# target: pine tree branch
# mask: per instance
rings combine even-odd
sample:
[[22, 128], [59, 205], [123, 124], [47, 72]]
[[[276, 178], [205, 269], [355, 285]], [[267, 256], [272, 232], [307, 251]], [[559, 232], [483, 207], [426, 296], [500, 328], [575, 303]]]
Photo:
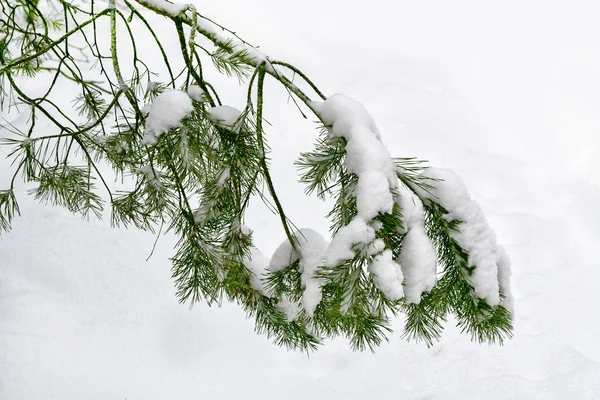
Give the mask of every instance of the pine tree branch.
[[129, 8], [133, 14], [137, 16], [143, 23], [146, 27], [152, 36], [157, 45], [158, 46], [169, 74], [173, 88], [175, 88], [175, 79], [168, 57], [164, 48], [158, 37], [152, 28], [147, 20], [129, 1], [125, 1], [125, 3]]
[[111, 9], [107, 8], [96, 14], [89, 20], [81, 24], [76, 28], [70, 31], [65, 34], [60, 38], [54, 41], [47, 46], [33, 54], [28, 55], [20, 57], [0, 66], [0, 74], [2, 74], [14, 67], [36, 58], [47, 53], [49, 50], [67, 40], [71, 36], [76, 33], [80, 31], [86, 26], [94, 22], [101, 17], [107, 14], [111, 13]]
[[[311, 99], [300, 89], [286, 77], [278, 72], [271, 64], [271, 63], [265, 56], [264, 59], [248, 57], [243, 61], [247, 64], [257, 68], [265, 62], [265, 72], [270, 75], [280, 82], [295, 95], [320, 119], [320, 117], [313, 104]], [[192, 19], [185, 14], [190, 8], [184, 7], [179, 13], [175, 15], [164, 7], [162, 7], [156, 2], [151, 2], [144, 0], [134, 0], [140, 5], [159, 14], [171, 19], [187, 25], [191, 27], [194, 26]], [[198, 23], [196, 28], [198, 32], [208, 39], [217, 47], [231, 53], [230, 47], [228, 44], [228, 40], [207, 29]]]
[[[0, 63], [1, 90], [12, 106], [24, 104], [32, 114], [26, 130], [7, 121], [6, 129], [14, 136], [3, 141], [12, 146], [9, 156], [16, 167], [9, 190], [0, 190], [0, 230], [6, 230], [19, 210], [13, 190], [17, 173], [26, 181], [39, 183], [35, 199], [61, 205], [86, 217], [92, 212], [99, 216], [105, 201], [95, 193], [97, 177], [110, 195], [113, 225], [130, 225], [153, 231], [157, 222], [167, 222], [179, 238], [172, 262], [172, 274], [180, 302], [221, 301], [223, 295], [241, 304], [245, 311], [256, 319], [256, 330], [271, 337], [277, 345], [310, 351], [322, 343], [322, 338], [346, 336], [354, 350], [372, 349], [389, 339], [391, 316], [406, 312], [405, 337], [431, 343], [439, 338], [448, 313], [456, 314], [459, 328], [477, 341], [500, 342], [511, 335], [511, 315], [505, 307], [503, 288], [489, 303], [475, 295], [483, 285], [471, 279], [476, 267], [456, 237], [463, 222], [449, 219], [453, 210], [443, 210], [435, 195], [438, 182], [421, 175], [422, 164], [416, 159], [396, 159], [396, 177], [374, 171], [389, 184], [380, 190], [387, 196], [389, 189], [391, 208], [384, 206], [365, 212], [363, 179], [351, 164], [360, 163], [350, 137], [329, 130], [336, 122], [325, 123], [318, 112], [332, 101], [302, 71], [288, 63], [271, 60], [232, 31], [198, 13], [193, 5], [176, 5], [162, 0], [124, 0], [124, 6], [117, 9], [115, 0], [108, 0], [108, 7], [96, 14], [93, 1], [79, 6], [60, 0], [57, 10], [65, 21], [47, 19], [35, 5], [23, 5], [27, 13], [25, 25], [14, 19], [14, 6], [9, 4], [7, 36], [0, 41]], [[321, 134], [313, 151], [301, 154], [298, 164], [307, 193], [316, 192], [320, 199], [336, 199], [329, 216], [334, 240], [345, 235], [337, 249], [313, 266], [321, 299], [315, 309], [302, 303], [311, 277], [304, 274], [304, 249], [310, 234], [297, 239], [294, 225], [285, 214], [270, 173], [264, 129], [265, 76], [270, 75], [284, 87], [304, 118], [302, 102], [321, 122]], [[242, 225], [251, 198], [260, 198], [280, 219], [286, 235], [284, 245], [299, 258], [283, 269], [265, 274], [270, 291], [257, 284], [256, 275], [263, 278], [268, 265], [249, 266], [253, 232]], [[425, 239], [433, 242], [428, 260], [435, 259], [435, 247], [444, 270], [437, 284], [417, 293], [418, 304], [409, 298], [411, 260], [401, 263], [414, 225]], [[205, 81], [203, 68], [204, 52], [221, 74], [249, 79], [244, 112], [222, 106], [217, 89]], [[156, 32], [142, 12], [144, 8], [168, 18], [174, 23], [184, 64], [177, 75]], [[153, 82], [152, 63], [144, 59], [130, 23], [138, 18], [153, 37], [168, 71], [168, 82]], [[113, 194], [99, 169], [105, 160], [122, 180], [131, 173], [135, 189]], [[56, 98], [63, 78], [75, 83], [79, 89], [72, 108], [65, 108]], [[28, 96], [21, 82], [41, 72], [48, 75], [40, 97]], [[151, 125], [151, 117], [165, 117], [160, 101], [186, 112], [173, 118], [164, 129]], [[107, 87], [84, 77], [82, 65], [90, 52]], [[109, 54], [100, 51], [99, 17], [110, 15]], [[409, 214], [423, 209], [411, 209], [399, 194], [420, 197], [426, 217]], [[53, 130], [40, 137], [38, 119], [48, 119]], [[131, 57], [118, 59], [119, 50], [132, 45]], [[49, 30], [61, 28], [63, 33], [58, 40], [50, 40]], [[85, 167], [71, 164], [75, 154], [85, 160]], [[200, 35], [210, 42], [206, 48], [198, 42]], [[345, 111], [361, 114], [360, 105]], [[14, 49], [21, 56], [10, 60]], [[170, 95], [181, 97], [168, 104]], [[314, 103], [309, 95], [324, 101]], [[386, 269], [380, 277], [376, 268]], [[92, 25], [93, 35], [84, 28]]]
[[256, 130], [258, 137], [258, 143], [262, 152], [260, 160], [263, 172], [269, 191], [274, 202], [281, 220], [286, 235], [293, 249], [296, 250], [296, 237], [292, 232], [288, 225], [288, 221], [273, 184], [265, 156], [265, 148], [263, 138], [262, 124], [263, 114], [263, 91], [265, 72], [264, 68], [261, 65], [259, 68], [257, 86], [257, 97]]

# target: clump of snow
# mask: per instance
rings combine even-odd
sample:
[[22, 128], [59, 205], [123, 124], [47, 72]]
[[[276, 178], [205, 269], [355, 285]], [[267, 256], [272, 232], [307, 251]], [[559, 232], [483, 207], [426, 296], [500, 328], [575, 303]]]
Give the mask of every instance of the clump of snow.
[[185, 91], [171, 89], [159, 94], [150, 107], [145, 125], [146, 131], [142, 143], [150, 145], [156, 143], [159, 136], [170, 129], [182, 126], [182, 120], [190, 114], [194, 109], [190, 96]]
[[368, 267], [368, 271], [373, 275], [375, 284], [384, 294], [389, 300], [397, 300], [403, 297], [404, 293], [402, 284], [403, 280], [403, 274], [400, 265], [394, 261], [391, 250], [387, 249], [375, 257], [372, 263]]
[[302, 298], [302, 305], [307, 314], [312, 317], [317, 306], [320, 302], [322, 298], [321, 288], [323, 284], [322, 279], [315, 278], [315, 274], [319, 267], [323, 265], [324, 257], [328, 244], [319, 233], [311, 229], [302, 229], [294, 233], [296, 238], [296, 251], [287, 239], [277, 248], [272, 257], [269, 265], [269, 269], [274, 272], [279, 271], [291, 264], [299, 260], [299, 267], [301, 274], [301, 283], [304, 290]]
[[[380, 213], [391, 213], [393, 206], [393, 199], [390, 191], [389, 180], [380, 170], [374, 169], [367, 169], [358, 175], [359, 177], [355, 192], [357, 203], [357, 209], [359, 216], [363, 219], [368, 221], [375, 217]], [[348, 157], [345, 162], [348, 164]]]
[[422, 191], [421, 196], [437, 202], [449, 212], [445, 217], [448, 221], [457, 220], [462, 222], [459, 226], [459, 231], [450, 232], [452, 237], [469, 254], [468, 261], [468, 267], [474, 267], [473, 273], [467, 277], [477, 296], [484, 299], [492, 306], [500, 304], [500, 280], [503, 290], [510, 296], [509, 278], [510, 274], [510, 263], [502, 248], [497, 245], [495, 233], [489, 226], [479, 204], [472, 200], [462, 180], [454, 172], [444, 169], [428, 168], [423, 171], [422, 175], [436, 181], [435, 186], [429, 193]]
[[273, 254], [270, 261], [269, 266], [269, 270], [273, 272], [277, 272], [292, 264], [298, 260], [300, 256], [300, 254], [294, 250], [290, 242], [286, 239], [280, 244]]
[[370, 256], [378, 254], [382, 252], [385, 248], [385, 244], [382, 238], [377, 238], [368, 246], [366, 250], [366, 254]]
[[[366, 110], [362, 104], [342, 94], [336, 94], [321, 102], [315, 102], [311, 104], [324, 123], [329, 126], [328, 134], [330, 138], [341, 137], [346, 138], [346, 153], [345, 164], [348, 171], [358, 176], [358, 182], [353, 193], [357, 203], [357, 215], [350, 223], [339, 230], [332, 240], [327, 253], [326, 265], [334, 266], [345, 260], [353, 258], [356, 249], [365, 250], [370, 256], [383, 249], [380, 244], [370, 244], [374, 241], [376, 230], [381, 228], [380, 224], [370, 224], [379, 213], [391, 213], [394, 205], [392, 190], [397, 187], [398, 180], [395, 171], [395, 166], [387, 149], [381, 141], [381, 136], [373, 118]], [[395, 271], [396, 267], [387, 262], [388, 253], [383, 252], [387, 255], [377, 256], [371, 270], [375, 280], [385, 293], [394, 297], [400, 293], [402, 288], [397, 288], [397, 279], [387, 283], [385, 279], [397, 276]]]
[[358, 245], [364, 247], [369, 245], [375, 238], [375, 230], [362, 219], [356, 218], [347, 225], [342, 227], [333, 238], [327, 250], [325, 261], [326, 266], [332, 267], [337, 265], [344, 260], [352, 259], [355, 254], [354, 246]]
[[234, 128], [240, 117], [242, 113], [237, 109], [230, 106], [224, 105], [211, 108], [207, 110], [211, 119], [216, 122], [227, 127]]
[[255, 247], [251, 247], [249, 256], [244, 258], [242, 262], [244, 265], [252, 274], [250, 283], [253, 288], [265, 296], [270, 297], [271, 295], [264, 281], [265, 275], [269, 262], [268, 258], [265, 257], [260, 250]]
[[286, 316], [286, 321], [290, 322], [294, 321], [297, 317], [301, 310], [299, 303], [292, 300], [284, 293], [279, 300], [277, 304], [278, 309]]
[[[321, 288], [323, 284], [322, 279], [316, 278], [315, 275], [319, 267], [323, 265], [324, 255], [328, 245], [322, 236], [317, 232], [311, 229], [302, 229], [295, 232], [296, 241], [294, 250], [289, 240], [285, 240], [275, 251], [271, 259], [266, 258], [258, 249], [252, 246], [249, 257], [243, 259], [243, 263], [252, 273], [251, 286], [267, 297], [274, 295], [269, 292], [264, 281], [266, 272], [276, 272], [299, 260], [299, 267], [301, 275], [301, 283], [304, 290], [301, 301], [301, 307], [299, 303], [293, 301], [285, 294], [279, 299], [278, 308], [285, 314], [288, 321], [294, 321], [302, 307], [311, 318], [316, 308], [321, 301], [322, 297]], [[241, 230], [246, 234], [253, 233], [248, 227], [242, 225]]]
[[191, 99], [196, 100], [194, 101], [202, 102], [205, 98], [205, 94], [203, 89], [196, 85], [190, 85], [188, 88], [187, 93]]
[[144, 116], [148, 116], [148, 113], [149, 115], [151, 109], [151, 105], [149, 104], [148, 104], [144, 106], [141, 111]]
[[381, 213], [388, 213], [392, 211], [394, 202], [390, 188], [395, 188], [397, 184], [397, 177], [395, 173], [395, 166], [387, 149], [382, 142], [380, 134], [373, 118], [366, 110], [362, 104], [342, 94], [336, 94], [321, 102], [312, 102], [313, 106], [325, 124], [330, 126], [328, 133], [330, 137], [343, 137], [347, 140], [345, 165], [350, 173], [354, 173], [359, 178], [355, 194], [357, 200], [358, 218], [367, 222]]
[[422, 202], [413, 192], [404, 185], [399, 185], [398, 190], [397, 202], [400, 207], [406, 231], [399, 259], [404, 277], [404, 292], [407, 303], [419, 303], [424, 292], [428, 292], [436, 285], [437, 256], [434, 245], [426, 234], [424, 226], [424, 211]]

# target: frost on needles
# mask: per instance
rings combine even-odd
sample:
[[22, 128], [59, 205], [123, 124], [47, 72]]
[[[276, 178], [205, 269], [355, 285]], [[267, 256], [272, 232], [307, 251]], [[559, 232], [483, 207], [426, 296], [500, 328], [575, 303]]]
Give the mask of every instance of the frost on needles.
[[[452, 315], [461, 329], [479, 342], [500, 343], [512, 334], [510, 260], [462, 182], [452, 171], [430, 168], [414, 158], [392, 158], [371, 115], [360, 103], [342, 94], [326, 97], [302, 71], [287, 63], [271, 59], [230, 30], [197, 12], [194, 6], [159, 0], [126, 1], [129, 17], [111, 0], [106, 8], [94, 8], [92, 2], [73, 5], [63, 1], [55, 21], [34, 2], [17, 0], [9, 3], [0, 30], [15, 39], [0, 47], [0, 91], [16, 93], [0, 105], [11, 107], [18, 96], [27, 124], [24, 128], [12, 126], [3, 141], [13, 162], [11, 187], [0, 190], [0, 231], [7, 231], [19, 210], [14, 184], [17, 177], [38, 185], [32, 192], [38, 200], [65, 207], [87, 218], [92, 213], [101, 218], [105, 205], [110, 208], [111, 224], [161, 232], [163, 227], [178, 238], [171, 261], [177, 297], [185, 303], [233, 301], [256, 320], [256, 331], [272, 338], [278, 345], [310, 351], [335, 336], [347, 337], [354, 349], [373, 349], [391, 334], [391, 317], [405, 316], [404, 337], [431, 344], [440, 337], [444, 322]], [[263, 115], [266, 78], [282, 84], [303, 114], [306, 108], [319, 120], [321, 131], [313, 151], [302, 153], [296, 163], [307, 193], [333, 200], [329, 238], [309, 228], [297, 229], [286, 214], [270, 174], [269, 151]], [[256, 232], [244, 225], [249, 203], [262, 200], [278, 215], [286, 236], [270, 259], [254, 246]], [[239, 110], [226, 104], [204, 74], [208, 58], [218, 72], [247, 83], [246, 106]], [[174, 24], [183, 64], [175, 66], [146, 16], [158, 13]], [[68, 45], [78, 39], [87, 45], [80, 50], [102, 65], [99, 77], [87, 78]], [[136, 37], [152, 37], [163, 58], [144, 59], [145, 51], [136, 51], [129, 57], [116, 57], [122, 45], [139, 50]], [[82, 33], [90, 29], [93, 39], [102, 19], [110, 26], [110, 52], [99, 54], [97, 44], [86, 41]], [[66, 84], [78, 87], [73, 109], [57, 110], [55, 100], [65, 95], [56, 89]], [[28, 93], [27, 80], [39, 76], [35, 86], [46, 85], [42, 99]], [[168, 75], [158, 75], [153, 69], [157, 62], [165, 65]], [[133, 26], [120, 26], [135, 20], [143, 35], [131, 34]], [[111, 183], [116, 180], [127, 183], [117, 191]], [[105, 176], [106, 165], [112, 167], [113, 176]], [[48, 27], [60, 32], [50, 36]]]

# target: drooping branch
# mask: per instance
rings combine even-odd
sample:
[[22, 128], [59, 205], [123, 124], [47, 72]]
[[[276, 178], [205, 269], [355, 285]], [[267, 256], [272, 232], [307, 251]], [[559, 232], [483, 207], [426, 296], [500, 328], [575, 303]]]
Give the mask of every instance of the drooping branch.
[[[311, 351], [327, 337], [346, 336], [354, 349], [374, 349], [391, 333], [390, 318], [403, 311], [406, 316], [405, 337], [430, 343], [439, 338], [448, 313], [456, 315], [459, 327], [475, 340], [495, 343], [512, 334], [508, 259], [463, 187], [451, 174], [439, 179], [416, 158], [392, 159], [370, 114], [357, 102], [343, 95], [327, 97], [307, 75], [291, 64], [270, 59], [231, 30], [200, 14], [192, 4], [177, 5], [163, 0], [125, 0], [121, 8], [112, 0], [97, 13], [98, 0], [78, 6], [59, 0], [64, 25], [53, 23], [27, 0], [17, 0], [1, 10], [6, 19], [0, 27], [0, 80], [13, 105], [25, 105], [31, 119], [24, 126], [8, 122], [1, 128], [10, 134], [4, 139], [16, 166], [9, 190], [0, 190], [0, 230], [7, 230], [19, 210], [15, 194], [15, 180], [20, 171], [25, 181], [38, 183], [35, 198], [63, 206], [86, 217], [92, 212], [100, 217], [105, 200], [95, 193], [97, 178], [107, 190], [111, 209], [111, 223], [153, 231], [158, 222], [178, 237], [171, 270], [180, 302], [220, 302], [224, 297], [241, 305], [256, 322], [256, 330], [272, 337], [277, 344]], [[268, 75], [284, 87], [304, 117], [300, 101], [320, 120], [321, 131], [314, 151], [302, 154], [298, 163], [307, 192], [335, 202], [330, 214], [332, 238], [329, 244], [312, 230], [298, 229], [287, 217], [271, 177], [264, 125], [265, 80]], [[254, 247], [253, 230], [244, 225], [245, 214], [252, 199], [261, 199], [279, 218], [287, 237], [270, 260]], [[243, 112], [222, 104], [218, 89], [205, 79], [203, 59], [210, 59], [218, 72], [247, 82], [246, 106]], [[164, 15], [175, 27], [183, 63], [178, 71], [143, 11]], [[157, 44], [168, 73], [168, 81], [160, 81], [138, 45], [131, 23], [136, 18]], [[130, 180], [129, 190], [115, 191], [103, 175], [103, 163], [113, 168], [116, 177]], [[73, 109], [57, 102], [63, 82], [78, 86]], [[48, 74], [42, 96], [29, 95], [24, 82], [38, 74]], [[101, 80], [84, 77], [85, 56], [74, 57], [78, 50], [99, 64]], [[101, 17], [107, 15], [109, 53], [101, 53]], [[52, 131], [41, 134], [39, 119], [48, 120]], [[131, 58], [119, 58], [119, 51], [131, 45]], [[309, 88], [305, 91], [292, 82], [298, 77]], [[58, 39], [50, 39], [52, 29], [62, 30]], [[22, 7], [26, 12], [23, 22], [18, 11]], [[437, 264], [445, 268], [438, 275]]]

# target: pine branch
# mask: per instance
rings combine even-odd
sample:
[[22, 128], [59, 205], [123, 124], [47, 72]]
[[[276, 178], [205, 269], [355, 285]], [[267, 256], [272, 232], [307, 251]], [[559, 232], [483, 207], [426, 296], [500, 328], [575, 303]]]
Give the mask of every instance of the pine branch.
[[[130, 226], [154, 232], [159, 222], [178, 237], [171, 269], [179, 301], [192, 305], [199, 301], [220, 303], [225, 298], [239, 304], [256, 322], [256, 331], [270, 337], [278, 345], [309, 352], [318, 348], [328, 337], [348, 337], [352, 349], [373, 351], [391, 335], [390, 320], [402, 312], [407, 317], [403, 337], [431, 344], [439, 338], [448, 315], [455, 314], [460, 329], [479, 342], [501, 343], [512, 334], [508, 287], [500, 287], [497, 297], [482, 294], [473, 278], [478, 268], [457, 235], [469, 222], [450, 218], [457, 210], [445, 209], [438, 190], [443, 182], [424, 173], [424, 163], [414, 158], [390, 159], [373, 121], [360, 104], [348, 98], [328, 97], [300, 69], [282, 61], [273, 61], [230, 30], [198, 12], [193, 5], [180, 5], [154, 0], [125, 1], [121, 8], [112, 0], [100, 11], [94, 1], [77, 5], [57, 0], [57, 19], [47, 16], [35, 2], [20, 0], [3, 6], [0, 18], [0, 100], [30, 117], [26, 124], [5, 123], [2, 144], [10, 146], [12, 182], [9, 189], [0, 191], [0, 231], [8, 231], [19, 209], [15, 193], [16, 177], [38, 185], [33, 194], [37, 200], [62, 206], [87, 218], [90, 214], [101, 218], [108, 198], [113, 226]], [[318, 119], [320, 134], [313, 150], [301, 154], [296, 163], [307, 194], [334, 201], [329, 217], [333, 239], [324, 255], [314, 257], [305, 235], [288, 219], [271, 176], [264, 122], [265, 78], [268, 74], [285, 88], [304, 119], [303, 103]], [[286, 235], [285, 245], [298, 258], [279, 268], [253, 264], [253, 232], [243, 224], [250, 204], [260, 198], [279, 218]], [[420, 262], [407, 257], [414, 234], [430, 246], [433, 261], [436, 254], [443, 269], [437, 282], [415, 292], [410, 273]], [[246, 108], [241, 112], [222, 104], [219, 88], [206, 81], [204, 67], [209, 58], [219, 73], [247, 81]], [[146, 17], [147, 11], [163, 15], [174, 24], [184, 65], [176, 72], [155, 30]], [[169, 76], [163, 82], [138, 46], [132, 22], [139, 19], [158, 47]], [[100, 18], [107, 15], [110, 26], [110, 51], [103, 55], [100, 44]], [[359, 115], [364, 123], [356, 132], [369, 134], [358, 146], [346, 115]], [[78, 87], [70, 108], [60, 106], [64, 83]], [[128, 190], [115, 191], [102, 171], [106, 163]], [[41, 95], [31, 95], [24, 84], [34, 77], [42, 83]], [[375, 166], [360, 152], [375, 149], [381, 162]], [[83, 76], [92, 62], [102, 79]], [[382, 199], [364, 196], [371, 182]], [[309, 87], [305, 94], [284, 72]], [[118, 57], [119, 49], [131, 47], [131, 57]], [[308, 94], [314, 94], [324, 102], [313, 102]], [[108, 195], [100, 195], [98, 186], [103, 186]], [[22, 6], [23, 20], [16, 13]], [[308, 301], [307, 293], [317, 296]], [[430, 272], [435, 279], [435, 264]]]

